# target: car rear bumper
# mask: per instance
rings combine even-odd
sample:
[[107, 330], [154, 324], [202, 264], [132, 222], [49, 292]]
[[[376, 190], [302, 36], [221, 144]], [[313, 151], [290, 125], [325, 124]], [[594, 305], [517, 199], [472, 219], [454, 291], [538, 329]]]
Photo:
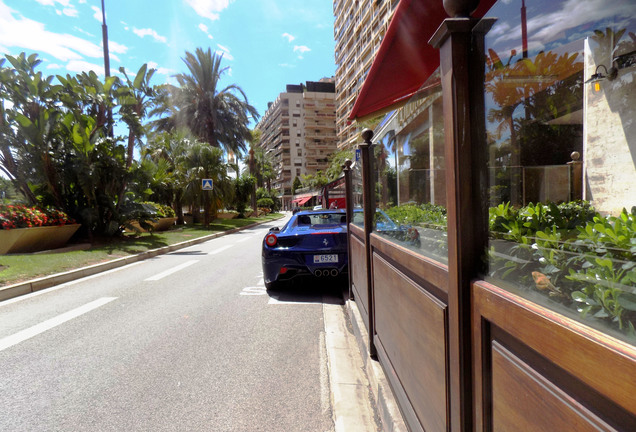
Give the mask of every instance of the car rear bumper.
[[309, 276], [332, 277], [348, 272], [347, 252], [337, 252], [329, 251], [328, 254], [338, 254], [338, 263], [318, 263], [314, 264], [310, 261], [315, 253], [303, 254], [296, 252], [289, 254], [282, 251], [268, 251], [263, 253], [262, 260], [264, 283], [270, 283], [278, 281], [287, 280], [300, 276]]

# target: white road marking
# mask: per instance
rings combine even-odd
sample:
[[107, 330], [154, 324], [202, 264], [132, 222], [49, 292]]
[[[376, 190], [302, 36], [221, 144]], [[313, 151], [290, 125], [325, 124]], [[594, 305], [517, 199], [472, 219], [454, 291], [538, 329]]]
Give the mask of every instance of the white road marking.
[[280, 305], [284, 304], [299, 305], [310, 305], [314, 304], [319, 305], [323, 305], [325, 301], [288, 301], [280, 300], [275, 296], [270, 296], [270, 298], [268, 302], [268, 304], [272, 305], [273, 304]]
[[264, 286], [259, 286], [255, 287], [247, 287], [243, 289], [240, 293], [240, 295], [252, 295], [250, 296], [258, 295], [258, 296], [266, 294], [266, 290]]
[[116, 268], [106, 271], [98, 273], [68, 282], [52, 287], [27, 294], [11, 299], [0, 302], [0, 307], [15, 303], [21, 301], [54, 291], [86, 281], [92, 279], [106, 275], [118, 271], [130, 268], [132, 266], [138, 265], [142, 263], [141, 261], [137, 261], [126, 265], [121, 267]]
[[226, 250], [232, 247], [234, 245], [229, 245], [222, 247], [213, 251], [208, 253], [208, 255], [212, 255], [217, 254]]
[[183, 263], [177, 266], [163, 272], [149, 278], [145, 279], [145, 281], [156, 281], [179, 271], [189, 266], [198, 262], [200, 262], [197, 260], [191, 260]]
[[64, 323], [78, 317], [102, 306], [118, 298], [116, 297], [104, 297], [62, 314], [19, 332], [13, 335], [0, 339], [0, 351], [1, 351], [40, 334]]

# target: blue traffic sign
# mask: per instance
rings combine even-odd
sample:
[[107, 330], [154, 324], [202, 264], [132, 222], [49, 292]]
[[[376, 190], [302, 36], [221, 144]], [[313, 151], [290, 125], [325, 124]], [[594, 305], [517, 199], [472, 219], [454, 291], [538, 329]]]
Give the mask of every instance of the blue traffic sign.
[[213, 180], [211, 179], [202, 179], [202, 190], [213, 190]]

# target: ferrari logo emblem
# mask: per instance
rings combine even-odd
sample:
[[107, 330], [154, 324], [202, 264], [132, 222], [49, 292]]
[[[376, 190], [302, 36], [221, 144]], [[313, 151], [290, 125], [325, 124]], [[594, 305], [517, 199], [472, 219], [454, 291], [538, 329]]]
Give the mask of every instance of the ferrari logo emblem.
[[327, 246], [329, 245], [327, 244], [329, 244], [327, 239], [324, 239], [323, 242], [324, 245]]

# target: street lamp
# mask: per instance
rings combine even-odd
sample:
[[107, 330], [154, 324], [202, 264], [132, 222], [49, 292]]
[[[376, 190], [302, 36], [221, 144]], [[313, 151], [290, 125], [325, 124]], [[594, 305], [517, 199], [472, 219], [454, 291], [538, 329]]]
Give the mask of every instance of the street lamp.
[[[110, 64], [109, 60], [108, 37], [108, 31], [106, 23], [105, 12], [104, 0], [101, 0], [102, 12], [102, 21], [103, 19], [102, 28], [103, 46], [104, 64], [104, 68], [105, 78], [110, 77]], [[108, 110], [108, 124], [107, 128], [109, 137], [113, 137], [113, 120], [112, 109], [109, 105]]]

